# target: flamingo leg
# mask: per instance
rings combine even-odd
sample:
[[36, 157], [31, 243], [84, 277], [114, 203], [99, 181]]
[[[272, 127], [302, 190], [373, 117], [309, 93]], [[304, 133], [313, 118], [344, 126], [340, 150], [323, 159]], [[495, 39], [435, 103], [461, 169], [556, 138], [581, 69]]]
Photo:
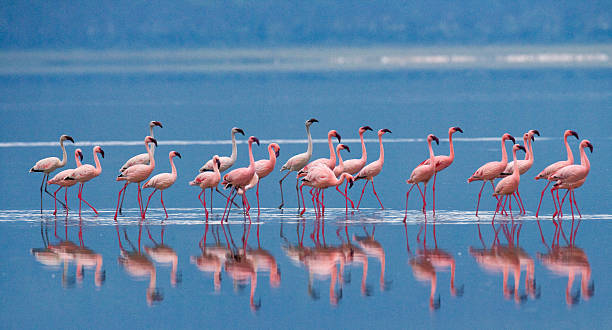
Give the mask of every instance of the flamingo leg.
[[56, 204], [57, 198], [56, 200], [55, 197], [56, 195], [59, 190], [63, 188], [62, 187], [61, 185], [54, 193], [54, 199], [55, 199], [54, 206], [54, 211], [53, 215], [56, 215], [57, 211], [57, 202]]
[[126, 188], [129, 183], [130, 182], [126, 182], [124, 186], [119, 192], [116, 211], [114, 218], [114, 220], [117, 220], [117, 215], [119, 211], [120, 203], [121, 196], [123, 192]]
[[96, 215], [98, 214], [97, 210], [84, 199], [82, 197], [82, 192], [84, 188], [84, 184], [85, 183], [81, 184], [80, 191], [79, 196], [80, 194], [80, 199], [88, 206], [93, 210]]
[[559, 197], [559, 192], [557, 188], [556, 193], [557, 203], [559, 206], [559, 216], [562, 217], [563, 217], [563, 214], [561, 205]]
[[435, 194], [436, 180], [437, 172], [434, 173], [434, 178], [432, 187], [433, 199], [433, 213], [435, 216]]
[[521, 197], [520, 194], [519, 190], [517, 189], [516, 193], [518, 197], [520, 203], [520, 207], [522, 210], [522, 214], [526, 214], [526, 211]]
[[[522, 210], [518, 199], [517, 196], [516, 192], [512, 194], [514, 195], [513, 196], [517, 205], [519, 209], [519, 214], [523, 213], [522, 212]], [[518, 193], [518, 190], [517, 191]]]
[[360, 203], [364, 194], [365, 190], [366, 187], [369, 181], [369, 180], [366, 179], [364, 186], [362, 190], [362, 191], [357, 207], [357, 209], [359, 209]]
[[46, 179], [47, 175], [48, 174], [44, 173], [43, 176], [40, 188], [40, 210], [41, 216], [43, 213], [43, 201], [42, 197], [43, 193], [43, 186], [45, 182], [45, 177]]
[[79, 217], [81, 214], [81, 210], [82, 200], [81, 196], [83, 183], [79, 183], [78, 193], [79, 205]]
[[550, 183], [550, 181], [548, 181], [547, 184], [543, 190], [542, 189], [541, 196], [536, 213], [536, 217], [538, 217], [539, 213], [539, 212], [543, 198], [544, 194]]
[[[505, 207], [506, 202], [508, 199], [508, 195], [506, 195], [504, 199], [503, 197], [498, 200], [498, 204], [501, 203], [502, 198], [504, 201], [503, 200], [502, 211]], [[492, 221], [492, 225], [494, 222], [495, 216], [497, 212], [497, 209], [496, 212], [493, 217]], [[501, 215], [501, 212], [500, 213]]]
[[[299, 183], [299, 178], [296, 178], [296, 194], [298, 197], [298, 211], [300, 210], [299, 199], [298, 189]], [[300, 189], [300, 195], [301, 193], [301, 187]], [[305, 207], [305, 205], [301, 205], [304, 207]]]
[[[218, 186], [215, 188], [217, 192], [223, 196], [225, 198], [229, 197], [230, 196], [226, 196], [223, 192], [219, 190]], [[231, 201], [232, 205], [234, 205], [236, 207], [240, 208], [240, 207], [237, 203], [233, 202], [233, 198]]]
[[43, 181], [41, 184], [41, 215], [42, 213], [42, 188], [44, 183], [44, 191], [50, 196], [55, 198], [53, 199], [60, 203], [63, 207], [67, 209], [67, 207], [64, 203], [59, 200], [56, 200], [56, 198], [49, 192], [47, 188], [48, 182], [47, 182], [49, 175], [50, 174], [47, 174], [43, 175]]
[[575, 193], [574, 189], [571, 189], [572, 199], [576, 208], [576, 210], [578, 213], [580, 218], [581, 218], [581, 214], [578, 208], [578, 206], [576, 202]]
[[143, 213], [144, 209], [142, 199], [142, 193], [140, 185], [140, 181], [138, 184], [138, 192], [137, 196], [139, 205], [141, 218], [144, 219], [144, 215]]
[[[212, 215], [213, 207], [213, 190], [211, 186], [210, 191], [210, 212]], [[205, 209], [207, 208], [205, 207], [204, 207]], [[204, 204], [205, 206], [205, 203]]]
[[[303, 183], [299, 188], [299, 190], [301, 195], [302, 203], [304, 206], [299, 214], [302, 215], [303, 215], [305, 211], [306, 211], [304, 198], [303, 193]], [[298, 203], [299, 205], [299, 201], [298, 199]], [[299, 209], [298, 207], [298, 211], [299, 213]]]
[[[564, 196], [561, 200], [560, 206], [561, 208], [564, 203], [565, 199], [570, 191], [569, 188], [564, 195]], [[571, 198], [571, 193], [570, 196]]]
[[512, 196], [508, 196], [509, 202], [509, 210], [512, 221], [514, 221], [513, 215], [511, 207]]
[[[482, 192], [484, 188], [486, 181], [483, 181], [483, 183], [478, 195], [478, 199], [476, 211], [476, 216], [478, 216], [479, 205], [481, 197]], [[499, 203], [499, 200], [498, 201]]]
[[552, 198], [555, 208], [555, 212], [553, 214], [553, 219], [557, 216], [558, 212], [557, 204], [556, 201], [554, 193], [554, 191], [555, 190], [551, 189], [551, 194]]
[[[283, 181], [291, 172], [292, 171], [288, 171], [279, 182], [280, 189], [281, 195], [281, 204], [277, 207], [280, 209], [282, 209], [284, 205], [284, 200], [282, 186]], [[299, 204], [299, 193], [298, 195], [298, 206]]]
[[374, 187], [373, 179], [370, 181], [372, 181], [371, 183], [374, 195], [375, 195], [381, 207], [381, 209], [385, 210], [384, 209], [384, 207]]
[[256, 194], [257, 199], [258, 213], [258, 217], [260, 214], [260, 209], [259, 192], [259, 180], [257, 183]]
[[164, 208], [166, 219], [168, 218], [168, 214], [164, 204], [163, 197], [163, 190], [160, 190], [160, 198], [163, 209]]
[[147, 213], [149, 203], [152, 197], [157, 191], [157, 189], [154, 189], [154, 190], [150, 195], [148, 198], [146, 206], [144, 209], [143, 215], [144, 214], [146, 217], [146, 211]]
[[419, 192], [421, 195], [423, 202], [423, 208], [422, 206], [423, 213], [425, 213], [426, 203], [425, 196], [423, 192], [420, 188], [419, 184], [417, 183], [416, 185], [419, 190]]
[[[67, 188], [69, 187], [65, 187], [65, 203], [66, 205], [68, 204], [67, 199]], [[68, 210], [67, 207], [66, 208], [66, 210]]]
[[326, 190], [322, 189], [321, 192], [321, 197], [322, 195], [321, 202], [322, 208], [321, 206], [322, 212], [322, 216], [324, 217], [325, 206], [324, 203], [324, 191]]
[[416, 184], [412, 184], [411, 188], [407, 191], [406, 196], [406, 201], [405, 218], [404, 216], [403, 222], [406, 223], [407, 216], [408, 200], [409, 194], [415, 185]]
[[[202, 189], [201, 193], [198, 196], [198, 198], [203, 206], [205, 212], [206, 220], [208, 217], [208, 213], [207, 208], [205, 202], [205, 189]], [[201, 198], [201, 197], [204, 193], [204, 198]], [[212, 194], [212, 187], [211, 189], [211, 196]], [[212, 203], [212, 200], [211, 201]]]
[[[313, 192], [314, 188], [311, 188], [309, 192], [310, 193], [312, 197], [311, 199], [313, 204], [313, 208], [315, 209], [315, 214], [317, 214], [318, 208], [315, 203], [315, 196]], [[303, 187], [300, 187], [300, 191], [302, 188]], [[304, 212], [300, 213], [303, 214], [303, 213]]]
[[[119, 210], [119, 214], [123, 215], [122, 214], [122, 207], [125, 196], [127, 189], [124, 189], [123, 194], [123, 196], [121, 198], [121, 202], [118, 209]], [[127, 186], [128, 182], [127, 184], [126, 182], [126, 188]]]

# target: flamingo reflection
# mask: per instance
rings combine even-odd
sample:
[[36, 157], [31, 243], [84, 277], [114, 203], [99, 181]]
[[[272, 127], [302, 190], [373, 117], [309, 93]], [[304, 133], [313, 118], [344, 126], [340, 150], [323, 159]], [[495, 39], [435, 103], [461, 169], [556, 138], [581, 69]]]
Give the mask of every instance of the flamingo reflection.
[[221, 244], [219, 236], [219, 227], [216, 227], [216, 236], [214, 228], [211, 232], [215, 241], [215, 245], [207, 245], [206, 242], [209, 226], [206, 222], [204, 235], [199, 244], [199, 246], [202, 252], [200, 256], [193, 256], [190, 258], [190, 262], [195, 265], [201, 271], [207, 273], [213, 273], [215, 291], [219, 293], [221, 286], [221, 278], [222, 266], [225, 264], [227, 256], [231, 254], [231, 250]]
[[162, 220], [161, 231], [161, 241], [158, 243], [152, 236], [148, 226], [147, 227], [147, 232], [149, 239], [153, 242], [154, 246], [152, 247], [145, 246], [145, 251], [151, 258], [155, 262], [159, 264], [166, 265], [171, 265], [170, 282], [173, 288], [179, 283], [181, 278], [180, 273], [177, 272], [178, 261], [178, 257], [176, 253], [173, 248], [165, 244], [164, 241], [165, 225]]

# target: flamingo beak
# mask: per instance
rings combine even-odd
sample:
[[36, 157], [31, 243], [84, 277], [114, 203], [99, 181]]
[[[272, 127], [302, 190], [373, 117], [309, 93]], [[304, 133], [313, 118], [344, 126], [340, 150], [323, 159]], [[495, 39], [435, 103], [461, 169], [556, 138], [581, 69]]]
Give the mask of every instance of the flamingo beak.
[[592, 154], [593, 150], [593, 146], [589, 141], [587, 145], [588, 146]]
[[307, 121], [307, 122], [311, 124], [316, 122], [320, 122], [317, 120], [318, 119], [312, 118]]
[[354, 179], [349, 179], [349, 189], [350, 189], [352, 188], [354, 183]]
[[234, 130], [238, 133], [242, 134], [244, 136], [245, 134], [243, 130], [239, 128], [237, 128]]
[[79, 157], [82, 162], [83, 158], [83, 154], [80, 150], [77, 152]]
[[364, 130], [368, 130], [373, 131], [373, 129], [369, 126], [363, 126], [362, 129]]
[[157, 140], [154, 138], [150, 137], [148, 140], [148, 142], [151, 142], [155, 144], [155, 146], [159, 145], [157, 144]]
[[99, 149], [99, 152], [101, 155], [103, 159], [105, 156], [104, 152], [100, 147]]
[[70, 136], [66, 136], [65, 139], [70, 141], [74, 143], [75, 143], [73, 138]]
[[576, 137], [578, 140], [579, 138], [577, 132], [573, 131], [570, 131], [570, 135], [572, 135]]
[[538, 130], [532, 130], [530, 131], [539, 136], [540, 136], [540, 134]]
[[438, 137], [434, 136], [432, 136], [432, 139], [437, 143], [435, 144], [439, 145], [439, 141]]
[[343, 145], [343, 148], [347, 150], [347, 152], [350, 152], [350, 148], [346, 145]]
[[380, 130], [385, 133], [392, 133], [391, 130], [385, 128], [385, 129]]
[[252, 142], [255, 142], [259, 147], [260, 143], [259, 139], [253, 136], [254, 137], [251, 137]]
[[161, 128], [163, 128], [162, 124], [160, 123], [162, 122], [156, 121], [151, 122], [154, 124], [152, 125], [159, 126]]
[[535, 139], [533, 135], [531, 135], [531, 140], [534, 141], [535, 141]]
[[518, 145], [518, 147], [519, 149], [524, 151], [525, 153], [526, 151], [526, 150], [524, 146]]
[[174, 152], [177, 157], [182, 158], [180, 153], [175, 151], [176, 152]]
[[509, 137], [507, 138], [509, 139], [514, 143], [516, 143], [516, 141], [514, 137], [508, 134]]
[[275, 149], [275, 156], [278, 157], [279, 157], [280, 153], [280, 147], [279, 149]]
[[335, 135], [336, 139], [337, 137], [339, 144], [341, 142], [341, 138], [340, 134], [336, 132]]
[[463, 133], [463, 130], [459, 127], [454, 127], [453, 129], [456, 131]]
[[219, 159], [217, 157], [216, 162], [218, 167], [221, 167], [221, 163]]

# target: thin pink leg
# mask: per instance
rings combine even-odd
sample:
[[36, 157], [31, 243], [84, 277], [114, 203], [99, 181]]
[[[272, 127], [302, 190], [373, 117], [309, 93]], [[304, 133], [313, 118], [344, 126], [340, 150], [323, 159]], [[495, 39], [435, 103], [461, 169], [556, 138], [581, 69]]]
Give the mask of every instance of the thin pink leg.
[[154, 189], [154, 190], [150, 195], [148, 198], [148, 200], [145, 208], [143, 213], [144, 213], [145, 217], [146, 215], [146, 211], [147, 213], [149, 203], [152, 197], [155, 193], [157, 190], [158, 189]]
[[433, 213], [435, 216], [435, 194], [436, 180], [437, 172], [434, 173], [434, 178], [432, 187], [433, 199]]
[[79, 206], [79, 217], [81, 214], [81, 210], [82, 200], [81, 196], [82, 192], [82, 188], [83, 184], [81, 183], [80, 182], [78, 190]]
[[[232, 189], [228, 195], [225, 209], [224, 210], [221, 220], [221, 224], [222, 223], [226, 215], [227, 210], [230, 200], [231, 197], [234, 189]], [[229, 218], [229, 213], [228, 216]]]
[[259, 182], [258, 180], [256, 191], [257, 202], [258, 210], [258, 217], [260, 214], [260, 209], [259, 192]]
[[[503, 201], [504, 200], [503, 204], [502, 209], [505, 208], [505, 205], [508, 198], [508, 195], [506, 195], [504, 199], [502, 196]], [[492, 225], [494, 222], [495, 216], [497, 212], [497, 210], [493, 217], [492, 221]], [[500, 199], [498, 203], [501, 202], [501, 199]]]
[[141, 218], [144, 218], [143, 211], [144, 211], [142, 199], [142, 194], [140, 186], [140, 183], [138, 183], [138, 192], [137, 197], [139, 205], [140, 214]]
[[366, 179], [364, 186], [362, 190], [362, 191], [357, 207], [357, 209], [359, 209], [360, 203], [364, 194], [365, 190], [366, 187], [369, 181], [369, 180]]
[[561, 205], [559, 196], [559, 192], [557, 188], [556, 193], [557, 203], [559, 206], [559, 216], [562, 217], [563, 217], [563, 214]]
[[420, 193], [422, 197], [423, 202], [423, 206], [422, 209], [423, 213], [425, 213], [426, 203], [425, 196], [423, 192], [420, 188], [419, 184], [417, 183], [416, 185], [419, 190]]
[[[57, 202], [56, 195], [59, 190], [63, 188], [62, 186], [58, 186], [60, 187], [55, 191], [53, 195], [54, 197], [54, 205], [55, 207], [53, 215], [56, 215], [57, 211]], [[67, 201], [66, 204], [67, 206]]]
[[65, 187], [65, 207], [66, 211], [68, 211], [67, 204], [68, 206], [67, 197], [67, 188], [69, 187]]
[[557, 217], [558, 211], [557, 205], [554, 193], [554, 191], [555, 190], [551, 189], [551, 194], [552, 198], [555, 208], [555, 212], [553, 214], [553, 218]]
[[571, 189], [572, 199], [574, 203], [575, 208], [576, 206], [576, 210], [578, 213], [580, 218], [581, 218], [581, 214], [578, 208], [578, 206], [576, 202], [575, 193], [574, 189]]
[[[210, 188], [210, 212], [212, 215], [213, 209], [213, 188]], [[208, 216], [208, 211], [207, 214]]]
[[119, 209], [120, 202], [122, 193], [126, 188], [129, 183], [127, 181], [124, 186], [119, 192], [116, 211], [114, 218], [114, 220], [116, 220]]
[[509, 210], [512, 221], [514, 220], [512, 211], [511, 207], [512, 203], [511, 205], [512, 196], [508, 196], [507, 198], [509, 199]]
[[98, 214], [97, 210], [85, 200], [82, 197], [82, 192], [84, 188], [84, 184], [82, 184], [80, 195], [81, 195], [81, 200], [87, 204], [85, 205], [87, 205], [93, 210], [96, 215]]
[[321, 204], [322, 208], [321, 206], [322, 211], [321, 215], [324, 217], [325, 208], [324, 201], [324, 191], [326, 190], [322, 189], [321, 192]]
[[407, 216], [408, 200], [409, 194], [415, 185], [416, 184], [412, 184], [411, 188], [407, 191], [406, 196], [406, 205], [405, 216], [403, 220], [404, 224], [406, 222]]
[[[204, 188], [198, 196], [198, 198], [203, 206], [205, 213], [206, 219], [208, 219], [208, 211], [205, 202], [205, 190]], [[201, 197], [204, 193], [204, 198], [201, 198]], [[212, 188], [211, 190], [211, 196], [212, 194]]]
[[[303, 206], [301, 213], [300, 211], [300, 215], [303, 215], [306, 210], [305, 207], [305, 203], [303, 193], [302, 187], [303, 189], [303, 183], [299, 188], [300, 196], [301, 194], [302, 203], [304, 207]], [[299, 198], [298, 200], [298, 205], [299, 203]]]
[[478, 199], [476, 211], [476, 216], [478, 216], [479, 205], [481, 197], [482, 192], [484, 188], [486, 181], [483, 181], [483, 182], [482, 186], [478, 195]]
[[353, 201], [349, 198], [348, 197], [347, 191], [348, 187], [348, 181], [345, 185], [345, 192], [343, 193], [339, 190], [338, 186], [336, 186], [336, 190], [346, 199], [347, 199], [347, 202], [350, 202], [353, 209], [355, 209]]
[[521, 213], [524, 214], [526, 214], [526, 211], [524, 205], [522, 201], [522, 198], [521, 198], [519, 190], [517, 189], [516, 193], [518, 197], [520, 203], [519, 205], [521, 209]]
[[373, 189], [373, 193], [374, 193], [381, 207], [381, 209], [385, 210], [384, 209], [382, 202], [380, 200], [374, 187], [373, 179], [372, 178], [372, 182], [371, 184]]
[[165, 207], [163, 199], [163, 190], [161, 190], [160, 193], [160, 197], [162, 206], [164, 209], [166, 217], [166, 219], [168, 218], [168, 214]]

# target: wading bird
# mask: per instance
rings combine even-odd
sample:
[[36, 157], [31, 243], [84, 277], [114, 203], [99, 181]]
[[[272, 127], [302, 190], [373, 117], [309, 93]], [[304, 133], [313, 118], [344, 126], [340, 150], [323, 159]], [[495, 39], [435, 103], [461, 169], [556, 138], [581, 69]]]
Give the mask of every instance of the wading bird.
[[494, 219], [496, 214], [499, 209], [503, 198], [504, 200], [502, 210], [505, 208], [505, 203], [509, 198], [509, 211], [512, 218], [511, 199], [511, 195], [515, 194], [519, 187], [520, 179], [519, 169], [516, 155], [516, 151], [520, 149], [526, 152], [526, 149], [522, 146], [518, 144], [515, 144], [512, 149], [513, 153], [514, 166], [512, 175], [504, 178], [496, 185], [493, 196], [497, 197], [498, 201], [495, 213], [492, 219]]
[[151, 198], [155, 193], [156, 191], [160, 190], [160, 200], [165, 212], [166, 218], [168, 218], [168, 214], [163, 201], [163, 191], [173, 185], [176, 180], [177, 176], [177, 171], [173, 159], [175, 156], [181, 158], [182, 158], [179, 152], [175, 151], [171, 151], [169, 154], [169, 159], [171, 167], [171, 173], [163, 173], [155, 175], [144, 184], [142, 188], [155, 188], [154, 190], [148, 198], [147, 204], [143, 213], [143, 218], [146, 217], [146, 212]]
[[[65, 180], [75, 169], [68, 169], [62, 171], [57, 174], [50, 180], [48, 180], [48, 184], [56, 184], [60, 187], [56, 190], [53, 195], [55, 200], [55, 209], [53, 215], [56, 215], [57, 211], [57, 201], [56, 194], [60, 189], [65, 188], [65, 203], [67, 206], [67, 188], [74, 185], [78, 182], [74, 180]], [[75, 151], [75, 161], [77, 165], [77, 168], [81, 166], [81, 162], [83, 158], [82, 150], [77, 148]]]
[[[239, 189], [244, 192], [245, 187], [250, 183], [255, 173], [255, 164], [252, 152], [252, 146], [253, 142], [260, 144], [258, 138], [252, 136], [248, 139], [249, 157], [249, 166], [233, 170], [224, 176], [222, 184], [224, 185], [225, 189], [232, 188], [228, 196], [225, 209], [226, 211], [231, 199], [233, 201], [232, 193], [237, 194]], [[247, 205], [248, 201], [245, 193], [242, 194], [243, 206], [245, 213], [245, 217], [248, 212]], [[226, 212], [224, 211], [224, 217]], [[229, 211], [228, 216], [229, 218]]]
[[[573, 219], [573, 210], [572, 203], [578, 208], [575, 198], [574, 189], [580, 187], [585, 181], [590, 169], [590, 163], [588, 158], [584, 149], [588, 147], [592, 153], [593, 147], [589, 140], [582, 140], [580, 144], [581, 165], [569, 165], [559, 170], [550, 176], [550, 180], [556, 182], [551, 190], [552, 191], [560, 189], [567, 189], [569, 194], [570, 210], [571, 208]], [[561, 212], [562, 204], [558, 199], [559, 208], [559, 212]], [[564, 195], [563, 201], [565, 199]]]
[[[412, 172], [409, 179], [405, 182], [412, 185], [408, 191], [406, 195], [406, 211], [404, 221], [405, 223], [407, 216], [408, 200], [409, 194], [412, 189], [416, 185], [420, 192], [423, 200], [423, 208], [422, 206], [423, 213], [426, 213], [426, 190], [427, 184], [431, 178], [435, 174], [436, 168], [436, 162], [434, 153], [432, 147], [432, 140], [439, 144], [439, 140], [434, 134], [428, 134], [427, 140], [430, 157], [428, 164], [423, 164], [416, 167]], [[422, 192], [418, 183], [424, 182], [424, 188]]]
[[[192, 186], [199, 186], [202, 190], [198, 197], [204, 208], [205, 212], [206, 218], [208, 218], [208, 211], [206, 207], [205, 197], [205, 191], [208, 187], [210, 189], [211, 197], [211, 206], [210, 211], [212, 214], [212, 200], [213, 188], [217, 187], [219, 183], [221, 178], [219, 168], [221, 164], [220, 162], [220, 158], [218, 155], [214, 155], [212, 159], [213, 161], [213, 171], [211, 172], [208, 171], [198, 174], [194, 180], [188, 183]], [[202, 194], [204, 194], [204, 198], [201, 198]]]
[[81, 202], [85, 202], [96, 214], [98, 214], [97, 210], [92, 206], [88, 202], [82, 198], [82, 193], [85, 183], [98, 176], [99, 176], [102, 171], [101, 165], [97, 155], [100, 154], [104, 159], [104, 152], [99, 145], [93, 148], [94, 160], [96, 165], [95, 167], [89, 164], [85, 164], [75, 169], [72, 174], [67, 177], [66, 176], [66, 180], [76, 180], [79, 184], [79, 190], [78, 197], [80, 201], [79, 204], [79, 216], [81, 213]]
[[367, 130], [373, 131], [371, 127], [367, 126], [363, 126], [359, 128], [359, 134], [361, 142], [362, 154], [361, 158], [357, 159], [352, 159], [344, 161], [344, 167], [343, 172], [350, 173], [348, 174], [354, 175], [360, 171], [367, 163], [367, 153], [364, 140], [363, 135]]
[[373, 178], [379, 174], [382, 170], [384, 162], [384, 150], [382, 140], [382, 136], [386, 133], [391, 133], [391, 131], [387, 128], [378, 130], [378, 135], [380, 148], [380, 152], [379, 159], [371, 163], [366, 166], [355, 176], [355, 180], [364, 179], [366, 180], [356, 209], [359, 209], [360, 203], [366, 188], [368, 182], [372, 183], [373, 192], [380, 204], [382, 209], [384, 208], [375, 190], [374, 185]]
[[[534, 161], [534, 158], [532, 146], [532, 141], [535, 141], [534, 134], [540, 136], [539, 131], [535, 130], [531, 130], [524, 134], [523, 137], [524, 145], [527, 151], [524, 160], [517, 160], [519, 168], [519, 174], [522, 175], [528, 171], [531, 167]], [[508, 176], [512, 174], [514, 166], [514, 161], [508, 163], [504, 172], [500, 174], [499, 178]], [[518, 189], [516, 193], [520, 204], [521, 213], [525, 214], [526, 212]]]

